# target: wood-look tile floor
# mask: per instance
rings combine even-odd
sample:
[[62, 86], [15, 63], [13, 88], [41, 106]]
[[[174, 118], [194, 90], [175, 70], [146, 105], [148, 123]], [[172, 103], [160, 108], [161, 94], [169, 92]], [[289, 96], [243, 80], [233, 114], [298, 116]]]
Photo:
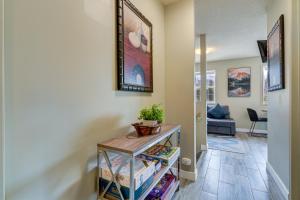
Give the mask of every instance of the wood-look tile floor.
[[181, 188], [174, 196], [173, 200], [283, 200], [278, 191], [273, 179], [269, 175], [266, 170], [267, 154], [267, 139], [260, 137], [250, 137], [244, 133], [238, 133], [236, 136], [244, 145], [246, 152], [245, 154], [241, 154], [210, 149], [202, 153], [197, 164], [198, 172], [198, 178], [196, 182], [192, 182], [184, 180], [181, 181]]

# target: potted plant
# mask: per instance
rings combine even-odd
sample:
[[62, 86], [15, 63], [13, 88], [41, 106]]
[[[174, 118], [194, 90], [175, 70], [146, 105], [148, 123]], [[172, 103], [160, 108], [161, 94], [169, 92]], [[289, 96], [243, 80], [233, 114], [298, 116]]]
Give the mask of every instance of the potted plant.
[[138, 134], [142, 136], [154, 134], [160, 132], [161, 126], [162, 121], [163, 123], [164, 115], [164, 111], [161, 106], [157, 104], [153, 104], [152, 106], [143, 108], [140, 112], [139, 115], [138, 119], [140, 120], [142, 120], [138, 123], [133, 124]]
[[143, 120], [143, 124], [146, 125], [152, 126], [158, 124], [162, 123], [164, 118], [164, 111], [161, 106], [157, 104], [154, 104], [150, 107], [148, 107], [144, 108], [140, 111], [138, 119], [141, 120]]

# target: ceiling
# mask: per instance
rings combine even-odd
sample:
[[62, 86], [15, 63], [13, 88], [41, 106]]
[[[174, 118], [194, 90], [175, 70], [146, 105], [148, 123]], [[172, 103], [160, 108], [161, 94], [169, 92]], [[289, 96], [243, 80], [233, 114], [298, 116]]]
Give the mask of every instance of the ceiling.
[[[196, 0], [196, 21], [196, 35], [205, 33], [207, 38], [207, 46], [210, 50], [207, 57], [207, 61], [213, 61], [258, 56], [260, 56], [256, 40], [262, 40], [267, 38], [267, 27], [266, 0]], [[199, 42], [197, 42], [196, 47], [199, 47]]]
[[161, 0], [161, 2], [165, 5], [171, 4], [172, 3], [177, 1], [179, 0]]

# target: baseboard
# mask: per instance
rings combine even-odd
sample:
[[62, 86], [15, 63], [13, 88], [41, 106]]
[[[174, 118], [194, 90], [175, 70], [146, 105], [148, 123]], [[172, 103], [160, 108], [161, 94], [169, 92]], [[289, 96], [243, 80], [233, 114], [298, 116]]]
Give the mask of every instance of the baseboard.
[[197, 172], [197, 167], [194, 172], [187, 171], [183, 170], [180, 170], [180, 177], [188, 180], [195, 181], [197, 180], [198, 173]]
[[[254, 133], [268, 134], [268, 131], [266, 130], [254, 129]], [[248, 133], [249, 131], [249, 129], [243, 128], [237, 128], [236, 131], [239, 132]]]
[[201, 149], [202, 151], [206, 151], [208, 149], [207, 145], [201, 145]]
[[289, 199], [289, 192], [288, 190], [278, 175], [269, 162], [267, 162], [266, 168], [267, 170], [274, 180], [281, 193], [283, 197], [287, 200]]

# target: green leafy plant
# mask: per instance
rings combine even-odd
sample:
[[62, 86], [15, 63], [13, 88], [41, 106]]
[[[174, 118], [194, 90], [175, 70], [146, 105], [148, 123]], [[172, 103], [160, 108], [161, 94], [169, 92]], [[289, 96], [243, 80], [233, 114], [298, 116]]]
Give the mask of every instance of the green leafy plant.
[[164, 111], [161, 105], [155, 104], [154, 104], [150, 107], [148, 107], [144, 108], [140, 111], [138, 119], [141, 120], [151, 120], [159, 122], [157, 123], [162, 123], [164, 118]]

